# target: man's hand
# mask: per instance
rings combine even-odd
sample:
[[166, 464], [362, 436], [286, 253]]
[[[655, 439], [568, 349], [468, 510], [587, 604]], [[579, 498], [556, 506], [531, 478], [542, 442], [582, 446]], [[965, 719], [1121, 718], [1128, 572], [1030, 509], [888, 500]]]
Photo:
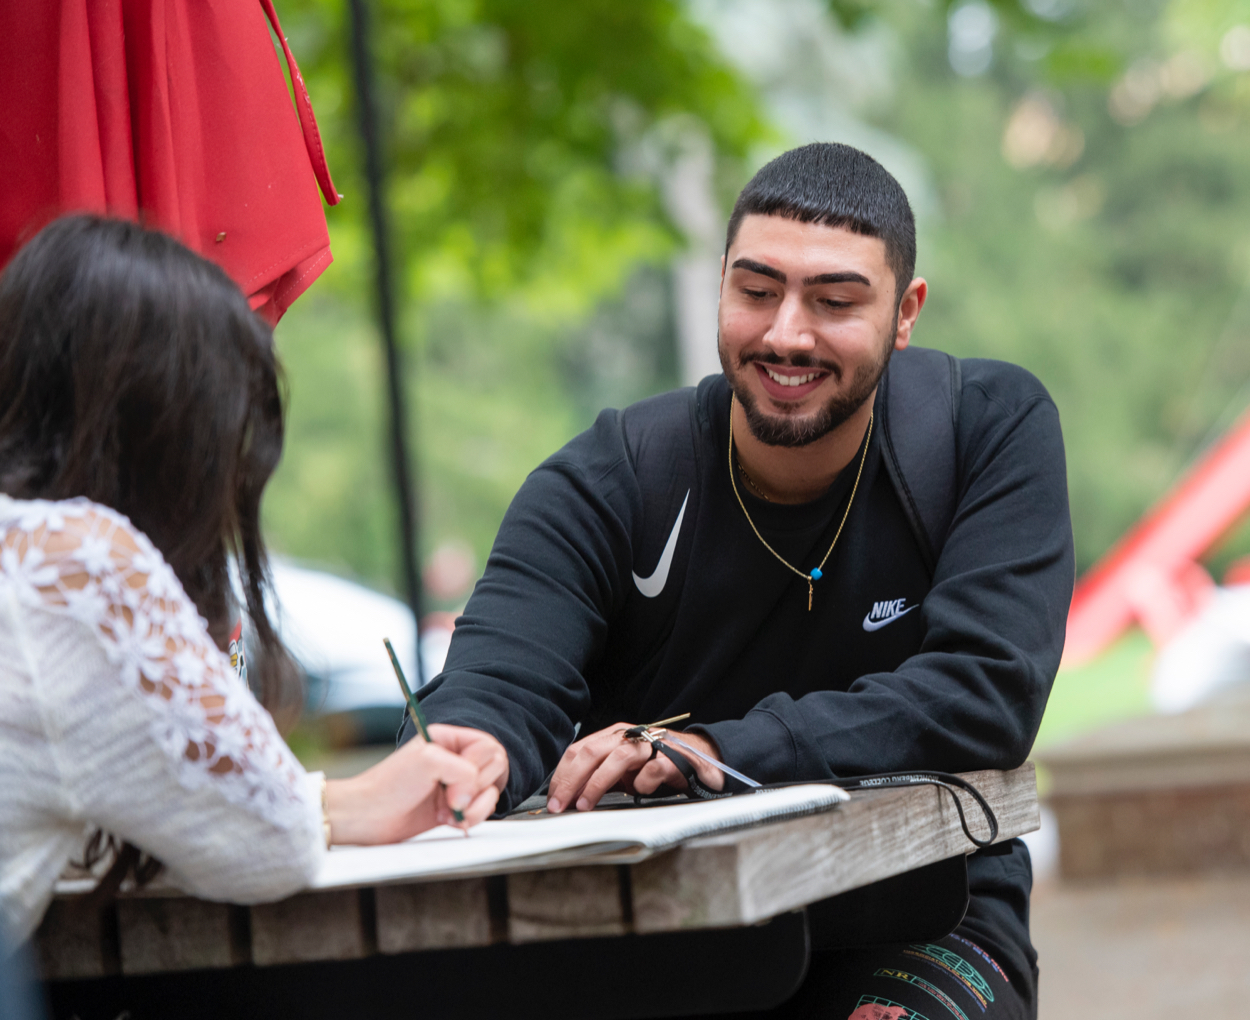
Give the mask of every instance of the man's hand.
[[[606, 792], [616, 787], [631, 793], [648, 794], [665, 784], [678, 789], [685, 789], [687, 784], [681, 773], [664, 755], [658, 754], [652, 759], [653, 746], [647, 741], [636, 742], [625, 739], [621, 734], [633, 724], [618, 723], [570, 745], [557, 767], [550, 783], [547, 810], [558, 814], [572, 804], [580, 811], [591, 810]], [[701, 782], [713, 790], [720, 790], [725, 782], [722, 772], [670, 743], [669, 747], [685, 756], [694, 767]], [[720, 761], [719, 751], [712, 741], [698, 734], [682, 733], [681, 740]]]

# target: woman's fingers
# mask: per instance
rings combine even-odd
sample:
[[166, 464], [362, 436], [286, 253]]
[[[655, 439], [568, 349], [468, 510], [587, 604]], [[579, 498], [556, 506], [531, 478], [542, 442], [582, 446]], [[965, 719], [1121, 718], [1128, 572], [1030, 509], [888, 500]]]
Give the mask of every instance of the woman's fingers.
[[466, 825], [477, 824], [490, 814], [508, 777], [507, 753], [496, 739], [480, 731], [462, 727], [431, 726], [433, 743], [412, 739], [369, 770], [349, 780], [330, 781], [326, 789], [333, 839], [339, 843], [373, 844], [405, 840], [437, 824], [452, 822], [452, 810], [462, 811]]
[[501, 743], [489, 734], [477, 729], [439, 724], [430, 725], [430, 736], [435, 743], [457, 753], [476, 764], [481, 771], [501, 790], [506, 786], [509, 770], [509, 764], [506, 751]]
[[463, 827], [467, 828], [478, 824], [490, 817], [495, 811], [500, 792], [494, 785], [487, 785], [464, 811], [464, 820]]
[[506, 786], [509, 773], [509, 763], [507, 755], [503, 748], [499, 746], [485, 763], [479, 765], [479, 771], [483, 784], [492, 784], [498, 793]]
[[446, 803], [451, 810], [465, 811], [474, 800], [483, 786], [489, 786], [497, 792], [491, 779], [484, 780], [480, 770], [473, 762], [437, 744], [426, 745], [422, 761], [431, 780], [444, 784], [446, 788]]
[[474, 728], [435, 723], [428, 726], [432, 742], [456, 752], [461, 753], [471, 746], [481, 742], [483, 738], [493, 741], [493, 737], [483, 731]]

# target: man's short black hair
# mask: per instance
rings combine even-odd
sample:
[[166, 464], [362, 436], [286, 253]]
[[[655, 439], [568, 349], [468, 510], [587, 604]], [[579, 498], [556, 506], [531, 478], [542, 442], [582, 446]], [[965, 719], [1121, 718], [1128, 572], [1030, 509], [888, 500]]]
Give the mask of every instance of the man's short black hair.
[[850, 146], [837, 143], [813, 143], [785, 152], [761, 168], [738, 196], [727, 227], [726, 255], [745, 216], [752, 214], [783, 216], [797, 221], [844, 228], [860, 234], [883, 239], [887, 260], [896, 280], [896, 300], [901, 300], [902, 293], [913, 277], [916, 257], [915, 221], [907, 196], [895, 178], [870, 156]]

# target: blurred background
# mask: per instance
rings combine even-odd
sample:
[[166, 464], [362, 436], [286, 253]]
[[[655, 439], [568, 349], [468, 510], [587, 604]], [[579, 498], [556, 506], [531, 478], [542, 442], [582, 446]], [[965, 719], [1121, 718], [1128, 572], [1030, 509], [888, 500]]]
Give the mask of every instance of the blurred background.
[[[1050, 390], [1063, 417], [1079, 573], [1084, 573], [1232, 427], [1250, 402], [1250, 2], [1240, 0], [581, 0], [377, 0], [371, 5], [376, 82], [419, 513], [429, 663], [438, 666], [452, 618], [472, 589], [508, 502], [529, 470], [592, 421], [595, 414], [715, 372], [716, 289], [725, 218], [736, 192], [766, 159], [810, 140], [841, 140], [869, 151], [897, 176], [911, 196], [920, 229], [918, 270], [932, 290], [914, 340], [958, 355], [1003, 358], [1030, 368]], [[280, 13], [316, 108], [343, 203], [327, 210], [335, 263], [277, 327], [290, 389], [289, 444], [265, 504], [268, 536], [293, 573], [308, 567], [366, 587], [361, 618], [383, 619], [404, 591], [386, 446], [385, 360], [375, 327], [368, 209], [344, 0], [282, 0]], [[1043, 1015], [1164, 1016], [1193, 1003], [1234, 1012], [1246, 995], [1250, 885], [1188, 865], [1168, 884], [1105, 870], [1097, 887], [1059, 881], [1059, 839], [1052, 814], [1034, 847], [1041, 881], [1034, 906], [1038, 946], [1069, 978], [1043, 983]], [[1158, 639], [1132, 626], [1096, 656], [1059, 674], [1036, 753], [1152, 712]], [[328, 748], [384, 738], [390, 722], [342, 724], [333, 696], [334, 651], [306, 650], [314, 714], [295, 737], [305, 759], [320, 762]], [[1249, 579], [1250, 528], [1242, 518], [1204, 551], [1201, 564], [1215, 581]], [[1199, 691], [1161, 707], [1192, 711], [1204, 703]], [[1250, 855], [1250, 827], [1228, 836]], [[1139, 978], [1107, 986], [1119, 965]], [[304, 622], [310, 649], [322, 628]]]

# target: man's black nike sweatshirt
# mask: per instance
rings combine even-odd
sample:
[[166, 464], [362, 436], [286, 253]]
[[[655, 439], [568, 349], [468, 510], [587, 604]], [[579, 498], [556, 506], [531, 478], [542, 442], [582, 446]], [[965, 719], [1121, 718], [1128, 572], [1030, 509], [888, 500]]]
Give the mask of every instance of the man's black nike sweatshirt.
[[[619, 412], [610, 411], [529, 475], [504, 519], [485, 571], [456, 627], [444, 671], [420, 693], [430, 720], [480, 728], [502, 740], [512, 767], [501, 811], [529, 796], [553, 768], [581, 721], [583, 735], [618, 721], [643, 722], [691, 711], [693, 727], [713, 739], [726, 763], [762, 783], [917, 769], [956, 771], [1016, 768], [1031, 750], [1061, 654], [1075, 570], [1058, 411], [1038, 380], [1022, 369], [996, 361], [964, 360], [957, 435], [956, 512], [931, 577], [883, 461], [880, 391], [857, 492], [808, 611], [808, 583], [778, 562], [752, 530], [731, 486], [728, 427], [731, 390], [719, 375], [702, 381], [690, 416], [672, 412], [691, 403], [689, 390], [660, 395]], [[1032, 987], [1036, 961], [1026, 932], [1030, 874], [1027, 852], [1019, 842], [1008, 856], [970, 859], [969, 933], [998, 948], [1019, 980]], [[752, 520], [775, 551], [805, 573], [822, 561], [842, 518], [861, 462], [858, 453], [823, 497], [804, 505], [773, 505], [737, 486]], [[698, 480], [677, 468], [681, 429], [693, 430]], [[653, 480], [671, 455], [674, 481], [666, 488]], [[644, 492], [636, 464], [645, 457], [650, 481]]]

